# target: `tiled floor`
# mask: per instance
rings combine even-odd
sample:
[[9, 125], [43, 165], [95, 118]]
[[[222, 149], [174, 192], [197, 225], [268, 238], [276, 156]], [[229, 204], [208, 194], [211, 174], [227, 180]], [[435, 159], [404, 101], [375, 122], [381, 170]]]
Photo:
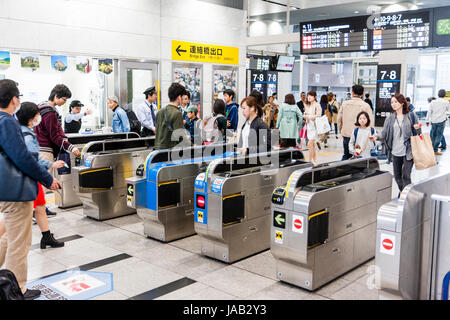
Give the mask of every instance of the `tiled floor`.
[[[126, 253], [130, 257], [92, 269], [89, 271], [112, 272], [114, 281], [114, 290], [95, 299], [119, 300], [128, 299], [149, 291], [166, 286], [169, 291], [162, 295], [155, 294], [156, 299], [232, 300], [237, 299], [266, 300], [277, 299], [281, 300], [360, 299], [378, 299], [377, 289], [370, 290], [368, 284], [370, 266], [375, 260], [370, 261], [342, 276], [314, 292], [310, 292], [286, 283], [276, 281], [275, 260], [269, 250], [230, 265], [200, 255], [200, 236], [193, 236], [166, 244], [144, 237], [142, 222], [136, 214], [103, 222], [99, 222], [84, 217], [81, 209], [62, 210], [54, 208], [59, 214], [49, 219], [51, 230], [58, 239], [78, 235], [78, 239], [67, 241], [64, 248], [42, 250], [38, 248], [30, 251], [28, 258], [29, 264], [28, 277], [30, 282], [48, 275]], [[328, 149], [322, 149], [318, 158], [320, 163], [339, 160], [342, 154], [342, 140], [331, 137]], [[414, 171], [412, 175], [413, 181], [450, 170], [450, 152], [445, 152], [437, 168], [421, 171]], [[191, 284], [170, 292], [167, 286], [184, 278], [191, 279]], [[38, 244], [41, 237], [38, 227], [33, 225], [33, 244]], [[392, 171], [392, 166], [381, 162], [382, 169]], [[393, 197], [397, 196], [398, 190], [394, 182]], [[449, 130], [446, 137], [450, 138]]]

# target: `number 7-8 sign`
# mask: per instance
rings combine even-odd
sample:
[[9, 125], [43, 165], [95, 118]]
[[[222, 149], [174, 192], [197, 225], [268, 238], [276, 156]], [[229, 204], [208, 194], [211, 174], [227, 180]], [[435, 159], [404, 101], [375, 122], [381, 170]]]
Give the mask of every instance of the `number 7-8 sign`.
[[400, 81], [401, 77], [401, 64], [392, 64], [388, 65], [378, 65], [378, 73], [377, 80], [380, 81], [396, 81], [394, 82]]

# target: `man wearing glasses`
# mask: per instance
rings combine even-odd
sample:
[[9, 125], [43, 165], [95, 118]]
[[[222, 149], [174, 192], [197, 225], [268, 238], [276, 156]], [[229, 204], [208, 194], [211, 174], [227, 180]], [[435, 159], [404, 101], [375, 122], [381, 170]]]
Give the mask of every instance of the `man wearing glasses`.
[[[40, 110], [41, 118], [40, 124], [34, 128], [39, 145], [40, 157], [49, 161], [54, 162], [59, 152], [63, 150], [73, 154], [77, 157], [81, 156], [80, 151], [67, 141], [67, 137], [64, 132], [58, 117], [59, 115], [55, 107], [60, 107], [66, 104], [67, 99], [71, 98], [72, 94], [68, 87], [63, 84], [58, 84], [51, 91], [48, 101], [40, 104], [38, 106]], [[47, 209], [47, 214], [53, 215], [54, 213]]]

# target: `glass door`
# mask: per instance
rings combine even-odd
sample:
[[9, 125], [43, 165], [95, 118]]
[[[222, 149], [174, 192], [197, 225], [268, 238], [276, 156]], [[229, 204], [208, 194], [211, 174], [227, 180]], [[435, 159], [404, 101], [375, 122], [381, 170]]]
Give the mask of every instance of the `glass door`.
[[145, 62], [123, 61], [119, 61], [119, 86], [118, 90], [119, 94], [120, 105], [128, 110], [134, 109], [145, 100], [145, 95], [142, 93], [148, 88], [154, 86], [159, 90], [158, 73], [158, 63], [153, 61]]

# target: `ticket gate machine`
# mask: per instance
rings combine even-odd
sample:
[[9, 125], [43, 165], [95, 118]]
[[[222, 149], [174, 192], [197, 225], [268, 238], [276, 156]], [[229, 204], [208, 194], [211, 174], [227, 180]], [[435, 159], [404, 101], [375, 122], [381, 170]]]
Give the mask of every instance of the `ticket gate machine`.
[[[59, 175], [58, 170], [54, 170], [54, 175], [57, 180], [61, 182], [62, 188], [55, 193], [55, 202], [58, 206], [58, 207], [63, 209], [83, 205], [77, 194], [73, 192], [72, 181], [72, 174], [65, 174]], [[129, 133], [112, 133], [106, 134], [102, 133], [96, 134], [67, 134], [68, 142], [69, 142], [81, 151], [88, 143], [96, 141], [113, 140], [123, 140], [141, 137], [137, 133], [131, 132]], [[71, 161], [70, 166], [73, 167], [77, 166], [81, 163], [81, 159], [77, 158], [72, 154], [70, 154]]]
[[390, 202], [381, 207], [378, 214], [377, 223], [376, 256], [375, 263], [377, 273], [379, 277], [379, 299], [436, 300], [448, 300], [450, 275], [450, 172], [426, 179], [416, 184], [411, 184], [404, 189], [399, 200]]
[[314, 168], [300, 169], [291, 175], [286, 186], [275, 189], [272, 198], [271, 252], [276, 261], [277, 279], [311, 291], [316, 289], [375, 256], [376, 220], [378, 209], [391, 200], [392, 188], [392, 176], [389, 172], [380, 171], [377, 158], [363, 158], [361, 159], [330, 163]]
[[145, 161], [145, 159], [154, 146], [154, 137], [148, 137], [146, 138], [131, 139], [120, 141], [108, 141], [94, 142], [90, 143], [86, 146], [82, 155], [82, 165], [77, 167], [72, 168], [73, 190], [77, 193], [83, 204], [83, 213], [84, 215], [101, 221], [126, 215], [136, 213], [134, 209], [128, 207], [127, 202], [126, 179], [133, 176], [136, 168]]
[[227, 144], [193, 147], [189, 148], [153, 151], [146, 160], [145, 171], [141, 169], [138, 176], [127, 179], [128, 201], [128, 206], [137, 210], [139, 217], [143, 219], [144, 227], [144, 235], [165, 242], [172, 241], [195, 234], [194, 225], [194, 182], [199, 173], [204, 171], [212, 160], [235, 156], [235, 144]]
[[198, 174], [195, 184], [195, 230], [201, 237], [201, 254], [229, 263], [231, 263], [270, 248], [270, 233], [271, 195], [274, 188], [285, 183], [292, 172], [300, 168], [312, 167], [311, 163], [304, 161], [303, 153], [298, 150], [289, 150], [250, 155], [236, 158], [212, 161], [205, 173]]

